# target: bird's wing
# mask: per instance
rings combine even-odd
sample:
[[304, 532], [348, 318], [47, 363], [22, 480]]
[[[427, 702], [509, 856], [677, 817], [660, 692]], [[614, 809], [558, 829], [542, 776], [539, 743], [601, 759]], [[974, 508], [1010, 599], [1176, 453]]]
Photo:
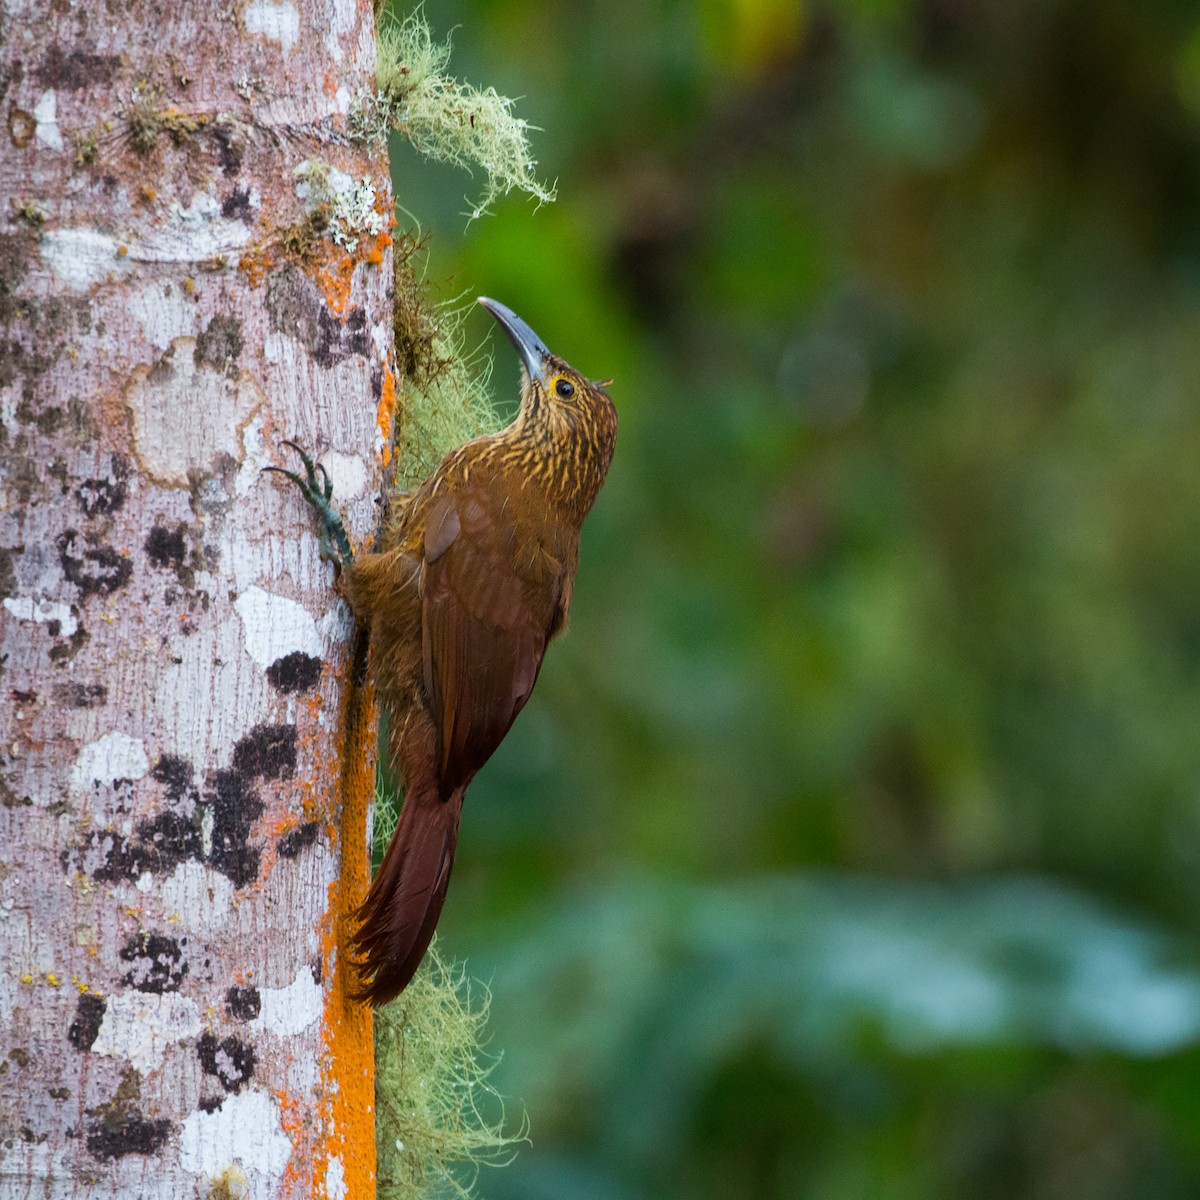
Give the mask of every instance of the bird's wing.
[[432, 507], [426, 522], [422, 576], [422, 609], [424, 680], [432, 714], [439, 733], [439, 773], [444, 797], [467, 782], [494, 752], [531, 693], [542, 662], [553, 612], [557, 609], [562, 580], [539, 563], [537, 581], [518, 569], [515, 532], [491, 515], [504, 505], [483, 505], [469, 497], [446, 495]]

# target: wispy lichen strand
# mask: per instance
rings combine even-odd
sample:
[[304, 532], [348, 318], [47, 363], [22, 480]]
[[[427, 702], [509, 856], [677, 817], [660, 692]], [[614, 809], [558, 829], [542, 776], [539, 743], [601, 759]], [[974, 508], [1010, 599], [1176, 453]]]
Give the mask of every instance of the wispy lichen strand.
[[468, 214], [473, 219], [483, 215], [498, 198], [514, 190], [525, 192], [542, 204], [554, 200], [554, 188], [538, 178], [527, 135], [532, 126], [513, 114], [513, 101], [490, 87], [482, 90], [461, 82], [446, 73], [451, 53], [451, 42], [436, 43], [419, 9], [402, 21], [385, 24], [378, 35], [377, 93], [359, 100], [351, 119], [358, 135], [381, 141], [392, 129], [406, 138], [417, 150], [431, 158], [458, 166], [473, 174], [478, 168], [486, 175], [485, 189]]
[[505, 1165], [511, 1158], [515, 1144], [525, 1138], [524, 1124], [513, 1134], [505, 1133], [503, 1103], [487, 1081], [494, 1066], [480, 1051], [480, 1039], [487, 1017], [488, 995], [475, 996], [464, 972], [441, 961], [433, 946], [416, 976], [398, 1000], [378, 1010], [375, 1020], [378, 1189], [379, 1200], [423, 1200], [437, 1196], [470, 1197], [480, 1165]]

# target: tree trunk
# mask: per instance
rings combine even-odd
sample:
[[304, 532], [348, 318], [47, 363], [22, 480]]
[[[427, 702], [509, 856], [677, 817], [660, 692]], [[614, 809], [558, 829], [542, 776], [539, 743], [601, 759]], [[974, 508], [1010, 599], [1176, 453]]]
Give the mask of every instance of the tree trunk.
[[366, 817], [373, 782], [373, 701], [353, 681], [350, 621], [297, 490], [261, 466], [296, 463], [281, 438], [320, 452], [355, 538], [370, 533], [392, 402], [390, 200], [386, 165], [345, 138], [348, 107], [372, 83], [375, 48], [370, 2], [347, 0], [240, 0], [232, 5], [15, 3], [0, 18], [0, 598], [0, 1197], [370, 1197], [374, 1188], [370, 1013], [345, 998], [344, 921], [367, 887]]

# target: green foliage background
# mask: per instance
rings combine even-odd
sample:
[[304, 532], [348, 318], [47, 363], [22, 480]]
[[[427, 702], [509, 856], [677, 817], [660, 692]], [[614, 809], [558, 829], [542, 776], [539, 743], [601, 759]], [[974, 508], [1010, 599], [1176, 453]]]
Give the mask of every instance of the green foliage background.
[[[529, 1108], [532, 1146], [480, 1181], [483, 1195], [553, 1200], [1196, 1197], [1200, 1192], [1200, 71], [1200, 11], [1182, 0], [857, 0], [806, 4], [781, 0], [447, 0], [426, 12], [438, 36], [457, 26], [451, 70], [522, 99], [542, 177], [558, 181], [558, 202], [541, 208], [512, 197], [467, 225], [481, 183], [396, 148], [396, 196], [432, 232], [428, 278], [448, 298], [485, 293], [510, 304], [582, 371], [614, 378], [622, 429], [610, 481], [587, 527], [571, 635], [553, 648], [530, 706], [470, 794], [441, 940], [492, 988], [496, 1088]], [[515, 363], [495, 333], [498, 401], [515, 399]], [[469, 343], [491, 333], [481, 311], [465, 327]]]

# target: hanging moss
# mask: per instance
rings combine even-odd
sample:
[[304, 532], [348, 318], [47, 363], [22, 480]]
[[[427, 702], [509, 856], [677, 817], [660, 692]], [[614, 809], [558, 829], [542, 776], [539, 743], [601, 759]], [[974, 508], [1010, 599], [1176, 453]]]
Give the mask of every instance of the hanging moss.
[[503, 1101], [487, 1081], [495, 1063], [479, 1049], [490, 997], [477, 984], [474, 991], [463, 970], [441, 959], [434, 944], [413, 981], [397, 1000], [377, 1011], [375, 1019], [378, 1197], [382, 1200], [416, 1200], [436, 1196], [470, 1197], [480, 1166], [507, 1164], [527, 1132], [523, 1121], [516, 1134], [505, 1133]]
[[554, 200], [554, 187], [539, 181], [527, 136], [532, 126], [512, 113], [514, 102], [491, 88], [479, 89], [459, 81], [445, 72], [451, 53], [451, 41], [436, 43], [420, 9], [401, 21], [384, 19], [378, 33], [377, 92], [359, 99], [350, 118], [353, 130], [361, 137], [382, 143], [393, 130], [403, 136], [423, 155], [461, 167], [471, 173], [480, 169], [486, 178], [483, 194], [472, 206], [471, 220], [482, 216], [498, 198], [514, 190], [525, 192], [542, 204]]

